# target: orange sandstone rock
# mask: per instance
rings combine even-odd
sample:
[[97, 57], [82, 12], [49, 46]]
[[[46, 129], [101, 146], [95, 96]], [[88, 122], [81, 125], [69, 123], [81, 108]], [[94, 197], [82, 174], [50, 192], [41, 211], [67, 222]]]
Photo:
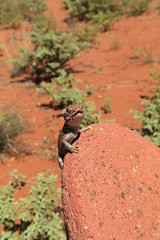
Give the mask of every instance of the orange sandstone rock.
[[143, 240], [160, 239], [160, 149], [152, 144], [150, 141], [142, 137], [136, 133], [126, 128], [121, 127], [116, 124], [97, 124], [92, 125], [93, 129], [82, 133], [78, 141], [73, 144], [79, 144], [80, 150], [78, 154], [68, 154], [65, 158], [64, 169], [62, 173], [62, 183], [63, 193], [62, 198], [64, 210], [65, 223], [69, 240], [83, 240], [87, 239], [102, 240], [126, 240], [139, 239]]

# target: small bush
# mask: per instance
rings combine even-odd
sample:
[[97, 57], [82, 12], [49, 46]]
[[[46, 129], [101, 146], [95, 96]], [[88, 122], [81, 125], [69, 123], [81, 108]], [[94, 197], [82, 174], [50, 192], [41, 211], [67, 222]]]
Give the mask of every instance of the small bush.
[[39, 0], [33, 1], [29, 0], [23, 1], [25, 0], [11, 0], [13, 1], [7, 0], [2, 0], [0, 3], [0, 26], [4, 28], [10, 28], [10, 27], [14, 28], [18, 27], [21, 21], [24, 20], [31, 21], [35, 21], [37, 17], [41, 15], [41, 17], [43, 16], [45, 11], [47, 8], [47, 6], [44, 0]]
[[103, 100], [104, 104], [104, 107], [103, 105], [102, 109], [104, 112], [106, 114], [110, 112], [111, 112], [112, 108], [110, 104], [111, 103], [111, 99], [112, 98], [108, 97]]
[[30, 0], [23, 1], [25, 0], [17, 0], [19, 4], [19, 7], [20, 13], [22, 16], [24, 20], [31, 21], [36, 20], [37, 17], [42, 16], [40, 17], [44, 16], [44, 14], [47, 9], [47, 5], [45, 1], [43, 0], [38, 0], [34, 1]]
[[101, 118], [100, 120], [100, 114], [96, 113], [94, 113], [94, 112], [96, 108], [94, 102], [85, 102], [84, 104], [83, 102], [83, 107], [85, 114], [85, 115], [81, 123], [81, 126], [82, 128], [88, 126], [88, 125], [100, 122]]
[[133, 51], [135, 52], [136, 58], [140, 58], [142, 59], [144, 64], [151, 64], [159, 61], [158, 59], [154, 57], [152, 52], [149, 50], [149, 46], [147, 45], [143, 45], [141, 48], [133, 47]]
[[55, 187], [57, 177], [53, 175], [49, 175], [47, 178], [43, 173], [38, 174], [36, 184], [31, 186], [31, 188], [28, 194], [25, 198], [18, 200], [15, 199], [14, 195], [17, 189], [22, 189], [26, 183], [23, 175], [18, 175], [16, 171], [11, 174], [12, 178], [8, 185], [0, 187], [0, 226], [4, 228], [1, 234], [1, 240], [9, 240], [7, 239], [19, 240], [21, 239], [26, 240], [30, 239], [35, 240], [39, 239], [48, 240], [60, 240], [66, 239], [62, 224], [58, 203], [60, 195], [60, 189]]
[[12, 60], [14, 68], [14, 72], [17, 72], [17, 75], [23, 72], [27, 73], [34, 81], [38, 83], [44, 81], [51, 82], [52, 78], [62, 77], [66, 76], [66, 70], [64, 70], [67, 62], [78, 54], [79, 51], [82, 47], [76, 35], [72, 33], [62, 33], [58, 34], [53, 31], [47, 31], [43, 29], [39, 30], [40, 29], [35, 29], [31, 34], [31, 40], [34, 46], [33, 50], [20, 49], [23, 54], [23, 58], [18, 60]]
[[117, 39], [111, 39], [110, 44], [110, 49], [113, 50], [119, 50], [122, 46], [121, 40], [116, 38]]
[[102, 30], [108, 30], [111, 26], [113, 22], [116, 17], [116, 6], [115, 1], [103, 1], [105, 0], [100, 1], [94, 0], [95, 1], [81, 0], [63, 0], [65, 4], [69, 11], [71, 18], [76, 18], [81, 21], [85, 20], [85, 21], [99, 24], [100, 28], [102, 28]]
[[87, 85], [86, 88], [87, 92], [87, 96], [91, 96], [93, 93], [92, 94], [93, 90], [93, 86], [91, 85]]
[[123, 15], [139, 15], [147, 11], [149, 6], [149, 2], [152, 0], [120, 0], [122, 1], [116, 0], [112, 1], [106, 0], [96, 0], [92, 1], [86, 0], [63, 0], [63, 1], [68, 9], [71, 17], [73, 19], [77, 19], [80, 21], [85, 21], [93, 23], [96, 23], [102, 31], [107, 31], [111, 27], [113, 23]]
[[50, 83], [42, 82], [40, 86], [40, 87], [37, 88], [37, 92], [41, 95], [46, 94], [52, 95], [54, 93], [55, 89], [55, 84], [51, 85]]
[[5, 116], [1, 111], [0, 113], [0, 123], [4, 122], [5, 120]]
[[84, 100], [86, 95], [84, 92], [79, 89], [74, 87], [75, 88], [68, 88], [68, 87], [64, 85], [63, 87], [59, 88], [59, 90], [58, 91], [54, 93], [54, 101], [62, 108], [68, 105], [73, 104], [77, 102], [83, 103]]
[[80, 47], [82, 48], [86, 48], [91, 46], [89, 45], [94, 45], [96, 42], [96, 37], [98, 33], [98, 27], [87, 24], [82, 25], [78, 30], [77, 30], [75, 34], [77, 35], [77, 38], [80, 43]]
[[0, 153], [12, 153], [17, 154], [18, 148], [17, 142], [15, 141], [15, 137], [19, 135], [25, 127], [24, 121], [20, 115], [16, 113], [7, 114], [5, 115], [1, 113], [0, 116]]
[[127, 13], [128, 15], [137, 16], [142, 14], [148, 11], [149, 9], [149, 3], [152, 1], [150, 0], [132, 0], [128, 1], [128, 6]]
[[[142, 129], [140, 133], [143, 136], [149, 139], [156, 145], [159, 147], [160, 147], [160, 90], [159, 85], [154, 88], [155, 92], [156, 92], [154, 97], [153, 98], [149, 100], [145, 100], [143, 103], [145, 104], [145, 109], [143, 113], [141, 113], [137, 111], [130, 111], [134, 113], [134, 117], [140, 121], [142, 125]], [[157, 80], [158, 79], [160, 79], [160, 76], [157, 71], [152, 70], [150, 74]]]
[[155, 96], [152, 100], [148, 100], [144, 101], [145, 105], [145, 109], [143, 113], [137, 112], [139, 111], [134, 111], [134, 117], [140, 121], [142, 125], [141, 135], [149, 139], [156, 145], [160, 147], [160, 92], [155, 95]]
[[157, 81], [158, 79], [159, 84], [154, 86], [153, 89], [153, 90], [155, 93], [160, 92], [160, 73], [155, 69], [151, 69], [150, 72], [150, 76], [151, 76]]
[[78, 81], [71, 75], [69, 75], [69, 76], [65, 78], [61, 78], [61, 77], [56, 79], [56, 83], [54, 82], [53, 81], [52, 85], [49, 83], [43, 83], [42, 82], [41, 87], [38, 91], [41, 93], [45, 93], [49, 94], [53, 97], [53, 101], [61, 108], [63, 108], [71, 104], [73, 104], [77, 102], [82, 103], [84, 109], [85, 115], [84, 119], [82, 120], [81, 127], [84, 127], [90, 125], [88, 124], [97, 123], [100, 121], [100, 114], [92, 112], [97, 109], [96, 108], [94, 102], [88, 103], [90, 102], [85, 102], [85, 100], [86, 96], [90, 96], [92, 93], [92, 85], [86, 87], [86, 93], [85, 93], [81, 90], [79, 88], [75, 87], [75, 83]]
[[[75, 84], [78, 80], [75, 80], [74, 76], [70, 74], [71, 75], [67, 75], [66, 71], [65, 73], [64, 71], [64, 77], [53, 78], [51, 83], [44, 82], [43, 81], [40, 85], [38, 89], [37, 89], [40, 94], [44, 94], [46, 93], [54, 96], [55, 93], [55, 96], [57, 95], [57, 91], [62, 92], [62, 88], [66, 89], [66, 90], [70, 91], [70, 90]], [[59, 100], [62, 96], [63, 97], [61, 93], [61, 96], [59, 96]], [[56, 98], [57, 98], [57, 97], [54, 97]]]

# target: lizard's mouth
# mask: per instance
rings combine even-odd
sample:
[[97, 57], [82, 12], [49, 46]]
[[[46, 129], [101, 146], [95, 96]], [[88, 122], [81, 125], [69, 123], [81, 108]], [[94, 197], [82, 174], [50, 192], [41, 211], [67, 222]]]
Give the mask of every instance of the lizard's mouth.
[[65, 113], [64, 114], [64, 119], [67, 124], [78, 125], [79, 125], [82, 120], [84, 116], [84, 111], [81, 104], [80, 103], [76, 103], [76, 104], [68, 106], [68, 108], [67, 108]]
[[75, 113], [74, 112], [72, 116], [75, 116], [79, 114], [84, 114], [84, 110], [82, 109], [77, 110]]
[[82, 120], [84, 116], [84, 111], [80, 109], [81, 110], [79, 110], [73, 114], [72, 113], [72, 117], [71, 115], [68, 119], [65, 120], [67, 124], [70, 124], [79, 125]]
[[84, 117], [84, 113], [83, 109], [79, 109], [78, 111], [74, 113], [71, 117], [73, 119], [81, 117]]

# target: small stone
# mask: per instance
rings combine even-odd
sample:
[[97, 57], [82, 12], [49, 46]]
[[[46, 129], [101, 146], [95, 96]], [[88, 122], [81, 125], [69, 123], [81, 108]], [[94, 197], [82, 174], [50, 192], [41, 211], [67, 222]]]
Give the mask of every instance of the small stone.
[[137, 168], [133, 167], [133, 172], [136, 173], [136, 169]]

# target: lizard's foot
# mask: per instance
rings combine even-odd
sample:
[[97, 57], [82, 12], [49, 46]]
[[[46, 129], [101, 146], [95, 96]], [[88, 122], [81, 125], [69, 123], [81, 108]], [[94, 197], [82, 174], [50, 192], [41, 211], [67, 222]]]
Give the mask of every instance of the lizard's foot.
[[89, 130], [90, 130], [94, 129], [90, 126], [87, 127], [79, 130], [79, 133]]
[[77, 146], [72, 146], [71, 152], [74, 153], [78, 153], [79, 151], [79, 147]]
[[63, 161], [61, 157], [58, 157], [58, 162], [61, 169], [62, 171], [63, 167]]

